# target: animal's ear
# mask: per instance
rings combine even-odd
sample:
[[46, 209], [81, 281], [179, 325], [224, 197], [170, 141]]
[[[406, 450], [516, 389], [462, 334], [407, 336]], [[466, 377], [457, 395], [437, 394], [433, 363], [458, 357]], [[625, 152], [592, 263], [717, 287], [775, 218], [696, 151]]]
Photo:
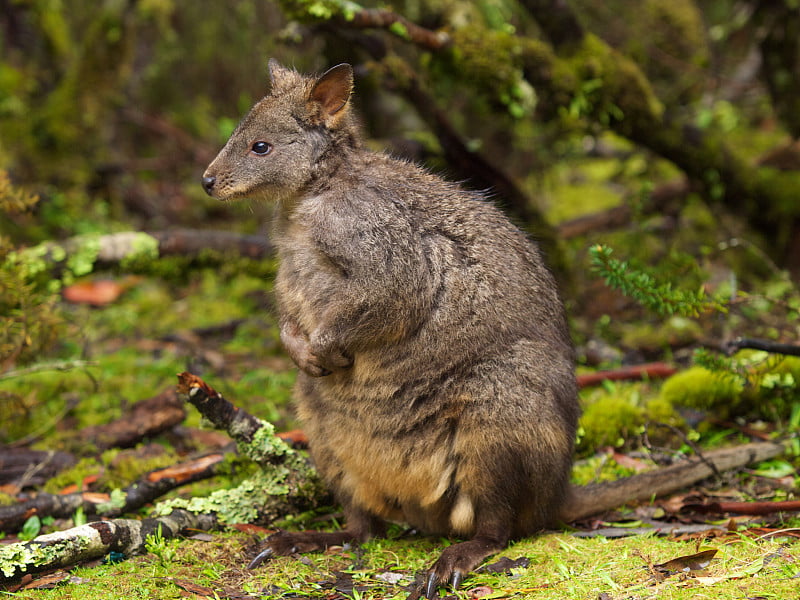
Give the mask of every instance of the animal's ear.
[[275, 58], [270, 58], [268, 62], [268, 67], [273, 91], [274, 90], [285, 88], [286, 86], [298, 78], [298, 74], [294, 70], [282, 66]]
[[324, 73], [315, 84], [311, 91], [309, 98], [310, 103], [315, 103], [318, 107], [320, 120], [329, 127], [334, 126], [346, 112], [345, 110], [353, 88], [353, 71], [351, 65], [344, 63], [333, 67]]

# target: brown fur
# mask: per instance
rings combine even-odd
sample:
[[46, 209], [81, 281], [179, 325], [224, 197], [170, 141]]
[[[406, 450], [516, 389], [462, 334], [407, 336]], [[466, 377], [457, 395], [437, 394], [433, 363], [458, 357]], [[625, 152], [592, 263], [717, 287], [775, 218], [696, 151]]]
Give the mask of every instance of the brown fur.
[[[425, 532], [472, 538], [447, 548], [429, 572], [428, 595], [439, 582], [459, 583], [461, 576], [514, 537], [528, 535], [553, 523], [564, 505], [578, 411], [572, 349], [560, 299], [536, 246], [486, 199], [408, 163], [364, 150], [348, 103], [353, 81], [349, 65], [336, 66], [320, 78], [306, 77], [270, 61], [272, 92], [252, 108], [203, 177], [207, 192], [222, 200], [248, 196], [278, 201], [273, 233], [280, 261], [276, 287], [284, 345], [300, 368], [296, 391], [297, 413], [308, 435], [315, 464], [344, 507], [348, 528], [340, 534], [283, 533], [266, 541], [274, 554], [313, 549], [381, 533], [383, 520], [404, 521]], [[253, 154], [256, 141], [272, 144], [266, 155]]]

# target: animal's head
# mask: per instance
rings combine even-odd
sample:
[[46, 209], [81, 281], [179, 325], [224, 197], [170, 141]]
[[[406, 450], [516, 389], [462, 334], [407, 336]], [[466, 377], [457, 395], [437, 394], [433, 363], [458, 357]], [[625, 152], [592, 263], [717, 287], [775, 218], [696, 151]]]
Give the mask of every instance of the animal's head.
[[202, 183], [207, 193], [218, 200], [229, 200], [246, 197], [279, 200], [296, 196], [317, 177], [328, 162], [325, 155], [336, 151], [337, 146], [356, 145], [355, 127], [348, 107], [353, 84], [353, 69], [348, 63], [335, 66], [319, 77], [306, 77], [270, 59], [269, 70], [272, 84], [270, 93], [256, 104], [239, 124], [226, 144], [204, 173]]

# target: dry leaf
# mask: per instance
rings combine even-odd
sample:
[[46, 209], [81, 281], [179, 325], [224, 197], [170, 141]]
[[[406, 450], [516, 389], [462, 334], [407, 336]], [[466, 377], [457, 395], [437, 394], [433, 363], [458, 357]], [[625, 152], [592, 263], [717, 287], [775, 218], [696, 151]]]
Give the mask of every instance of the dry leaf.
[[660, 573], [667, 574], [682, 572], [698, 571], [706, 569], [717, 552], [717, 549], [710, 549], [695, 554], [678, 557], [661, 564], [654, 565], [653, 569]]
[[96, 280], [76, 283], [68, 286], [63, 289], [63, 295], [64, 299], [70, 302], [75, 303], [89, 304], [93, 306], [101, 306], [109, 304], [117, 299], [125, 290], [124, 286], [115, 281], [109, 280]]

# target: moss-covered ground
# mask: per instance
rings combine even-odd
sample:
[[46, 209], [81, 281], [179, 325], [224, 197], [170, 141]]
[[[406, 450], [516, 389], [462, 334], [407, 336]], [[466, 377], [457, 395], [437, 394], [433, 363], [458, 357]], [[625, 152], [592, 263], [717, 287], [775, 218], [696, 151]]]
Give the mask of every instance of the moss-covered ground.
[[[613, 539], [600, 537], [580, 539], [564, 532], [546, 534], [514, 543], [487, 564], [505, 557], [514, 561], [525, 556], [528, 566], [515, 566], [502, 573], [475, 573], [469, 577], [454, 598], [576, 599], [636, 599], [657, 598], [667, 600], [706, 598], [738, 600], [742, 598], [786, 599], [796, 598], [799, 570], [797, 540], [777, 535], [759, 539], [731, 533], [720, 539], [679, 541], [658, 536], [641, 536]], [[19, 591], [14, 597], [93, 600], [99, 598], [167, 599], [184, 597], [325, 598], [406, 598], [417, 574], [425, 569], [447, 540], [411, 537], [372, 541], [357, 550], [335, 548], [322, 555], [278, 558], [251, 572], [243, 568], [252, 554], [253, 536], [239, 533], [217, 534], [208, 541], [186, 540], [168, 543], [144, 555], [115, 564], [73, 568], [69, 580], [49, 590]], [[717, 552], [706, 568], [684, 572], [661, 574], [654, 566], [711, 548]]]

